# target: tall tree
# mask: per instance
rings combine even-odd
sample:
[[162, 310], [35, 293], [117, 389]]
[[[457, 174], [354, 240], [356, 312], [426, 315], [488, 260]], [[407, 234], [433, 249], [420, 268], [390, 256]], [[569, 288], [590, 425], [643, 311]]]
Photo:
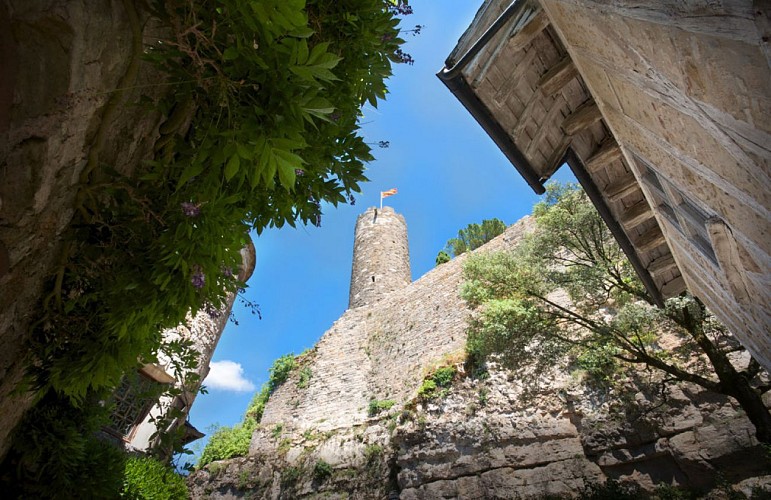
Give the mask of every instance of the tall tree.
[[453, 238], [447, 241], [446, 247], [451, 255], [456, 257], [464, 253], [475, 249], [483, 245], [505, 231], [506, 227], [505, 223], [496, 218], [483, 220], [481, 224], [474, 223], [469, 224], [466, 228], [459, 230], [457, 238]]
[[[471, 360], [477, 362], [494, 353], [503, 365], [532, 378], [552, 367], [560, 360], [571, 359], [594, 375], [607, 378], [624, 367], [644, 366], [661, 372], [664, 383], [689, 382], [736, 399], [753, 424], [759, 441], [771, 444], [771, 415], [761, 399], [770, 387], [759, 382], [760, 365], [753, 359], [740, 371], [731, 362], [727, 355], [742, 348], [696, 297], [686, 295], [668, 300], [664, 309], [656, 308], [606, 226], [584, 193], [577, 186], [552, 184], [547, 191], [546, 200], [535, 207], [536, 230], [515, 251], [471, 256], [465, 265], [462, 297], [479, 312], [470, 328], [468, 349]], [[676, 349], [664, 349], [660, 342], [664, 334], [675, 336], [679, 341]], [[564, 290], [569, 300], [556, 298], [558, 290]]]

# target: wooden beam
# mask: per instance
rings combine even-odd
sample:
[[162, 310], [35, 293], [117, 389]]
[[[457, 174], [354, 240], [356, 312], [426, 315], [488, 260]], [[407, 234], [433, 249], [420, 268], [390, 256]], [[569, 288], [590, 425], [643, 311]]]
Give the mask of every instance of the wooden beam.
[[614, 202], [640, 189], [635, 177], [630, 173], [629, 173], [613, 184], [609, 184], [604, 190], [605, 197], [611, 202]]
[[517, 118], [517, 122], [513, 128], [510, 134], [514, 141], [521, 147], [520, 141], [520, 137], [531, 119], [534, 107], [539, 103], [546, 109], [546, 102], [550, 100], [553, 101], [554, 99], [550, 97], [545, 97], [536, 89], [530, 96], [523, 109], [523, 110]]
[[647, 268], [649, 272], [655, 276], [660, 274], [666, 271], [677, 267], [675, 260], [671, 254], [668, 254], [657, 258], [650, 263]]
[[602, 168], [622, 157], [622, 152], [619, 146], [613, 138], [611, 137], [605, 140], [597, 151], [587, 160], [586, 164], [587, 170], [591, 173], [595, 173]]
[[578, 71], [569, 55], [565, 55], [560, 61], [550, 68], [540, 79], [538, 85], [542, 93], [546, 96], [552, 96], [562, 89], [562, 87], [578, 75]]
[[674, 297], [680, 294], [686, 290], [685, 283], [681, 275], [664, 284], [661, 288], [661, 293], [665, 298], [669, 298]]
[[599, 108], [591, 98], [580, 106], [563, 121], [562, 128], [565, 133], [572, 136], [591, 125], [602, 119], [602, 114]]
[[549, 20], [544, 11], [541, 8], [534, 16], [530, 18], [524, 26], [523, 26], [509, 39], [507, 49], [513, 51], [517, 51], [523, 49], [533, 41], [549, 24]]
[[[537, 125], [537, 132], [526, 149], [525, 154], [532, 159], [532, 155], [537, 148], [540, 147], [542, 141], [545, 134], [555, 129], [556, 125], [562, 117], [561, 111], [565, 106], [566, 108], [564, 99], [561, 98], [557, 99], [551, 99], [551, 107], [547, 111], [542, 122]], [[558, 114], [559, 118], [555, 119]]]
[[529, 51], [522, 60], [517, 63], [516, 64], [512, 73], [503, 83], [494, 96], [494, 100], [496, 104], [501, 105], [506, 101], [517, 86], [527, 70], [529, 70], [538, 51]]
[[563, 135], [560, 145], [556, 148], [554, 150], [547, 160], [544, 166], [544, 170], [541, 174], [541, 181], [544, 182], [561, 166], [564, 160], [565, 154], [572, 141], [571, 137]]
[[621, 223], [625, 228], [630, 229], [635, 227], [653, 217], [653, 214], [646, 200], [641, 200], [621, 214]]
[[657, 224], [641, 235], [634, 244], [638, 251], [643, 253], [652, 250], [666, 242], [665, 236]]

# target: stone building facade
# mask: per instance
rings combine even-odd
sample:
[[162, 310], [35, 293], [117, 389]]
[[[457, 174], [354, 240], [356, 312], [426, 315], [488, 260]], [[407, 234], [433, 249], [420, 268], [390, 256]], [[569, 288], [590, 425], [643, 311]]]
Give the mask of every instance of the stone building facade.
[[536, 192], [544, 192], [543, 184], [564, 162], [568, 164], [610, 227], [652, 295], [662, 301], [687, 289], [704, 301], [767, 369], [771, 369], [771, 284], [771, 168], [771, 69], [769, 65], [769, 11], [767, 2], [646, 2], [636, 5], [624, 1], [564, 0], [486, 0], [438, 75], [490, 135]]
[[[771, 488], [770, 465], [754, 437], [752, 425], [731, 400], [686, 384], [670, 391], [663, 406], [656, 389], [630, 384], [617, 394], [597, 394], [566, 371], [555, 370], [537, 399], [521, 399], [522, 385], [508, 373], [492, 368], [487, 380], [461, 376], [443, 398], [427, 401], [416, 398], [424, 379], [438, 366], [455, 366], [462, 374], [467, 324], [471, 313], [459, 295], [466, 253], [430, 271], [416, 281], [354, 303], [309, 352], [298, 359], [299, 366], [270, 397], [251, 442], [249, 456], [212, 463], [191, 475], [188, 482], [193, 498], [293, 499], [298, 498], [414, 499], [457, 498], [462, 499], [572, 497], [590, 485], [612, 479], [630, 481], [649, 491], [660, 483], [710, 488], [718, 473], [729, 475], [736, 488], [748, 492], [754, 487]], [[404, 220], [390, 209], [369, 208], [359, 219], [356, 227], [352, 288], [373, 283], [365, 277], [385, 275], [392, 268], [401, 279], [405, 271], [401, 251], [407, 248]], [[513, 249], [533, 224], [527, 217], [475, 252]], [[398, 249], [392, 259], [376, 250], [389, 245]], [[377, 255], [366, 267], [355, 261]], [[357, 271], [366, 268], [366, 274], [357, 277]]]
[[[199, 378], [193, 383], [185, 382], [184, 378], [187, 374], [175, 372], [172, 360], [163, 354], [159, 353], [159, 363], [145, 365], [135, 374], [128, 374], [114, 395], [115, 410], [111, 417], [111, 422], [104, 430], [106, 434], [115, 438], [119, 444], [131, 451], [145, 452], [157, 444], [154, 435], [158, 430], [157, 419], [162, 418], [171, 407], [181, 410], [181, 415], [166, 424], [168, 431], [183, 427], [182, 438], [185, 444], [205, 436], [186, 419], [198, 392], [209, 371], [212, 357], [230, 316], [237, 295], [231, 293], [220, 310], [201, 310], [195, 316], [189, 315], [183, 324], [163, 332], [165, 341], [192, 340], [192, 347], [198, 355], [198, 365], [194, 372]], [[242, 263], [238, 276], [239, 281], [246, 282], [254, 271], [255, 261], [255, 249], [251, 242], [241, 251]], [[153, 386], [159, 388], [170, 385], [182, 390], [178, 396], [162, 396], [159, 400], [142, 393], [144, 388], [147, 393], [153, 393]]]

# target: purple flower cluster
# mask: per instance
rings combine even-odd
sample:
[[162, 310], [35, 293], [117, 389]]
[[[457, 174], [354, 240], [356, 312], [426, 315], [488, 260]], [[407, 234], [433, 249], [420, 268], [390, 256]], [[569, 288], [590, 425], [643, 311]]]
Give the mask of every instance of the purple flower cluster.
[[182, 202], [181, 207], [183, 214], [188, 217], [196, 217], [200, 215], [200, 205], [190, 202]]
[[233, 270], [229, 267], [223, 266], [222, 269], [222, 273], [226, 278], [230, 278], [234, 276]]
[[302, 169], [295, 169], [295, 174], [297, 177], [301, 177], [305, 175], [305, 171]]
[[191, 283], [196, 289], [200, 289], [204, 287], [205, 283], [205, 274], [200, 270], [196, 270], [191, 277]]
[[399, 2], [399, 4], [395, 5], [389, 4], [388, 7], [389, 10], [399, 15], [412, 15], [413, 11], [412, 7], [403, 2]]
[[207, 315], [212, 319], [216, 319], [220, 317], [222, 313], [219, 310], [209, 303], [207, 303], [204, 307], [204, 309]]
[[401, 48], [397, 48], [394, 53], [394, 57], [397, 62], [404, 63], [410, 65], [414, 65], [414, 60], [411, 55], [401, 50]]

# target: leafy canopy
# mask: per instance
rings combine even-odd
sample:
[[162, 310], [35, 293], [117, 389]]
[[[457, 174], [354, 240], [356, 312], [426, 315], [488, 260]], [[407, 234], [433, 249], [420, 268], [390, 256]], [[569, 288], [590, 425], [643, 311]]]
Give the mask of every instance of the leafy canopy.
[[771, 439], [771, 417], [760, 396], [768, 387], [760, 387], [755, 379], [761, 368], [753, 359], [741, 373], [728, 361], [727, 353], [741, 348], [737, 342], [697, 299], [687, 295], [668, 300], [663, 310], [656, 307], [602, 220], [584, 193], [575, 185], [550, 184], [546, 199], [534, 208], [536, 228], [515, 251], [472, 255], [465, 263], [462, 297], [477, 311], [470, 325], [467, 347], [470, 362], [479, 366], [492, 355], [506, 367], [515, 370], [535, 388], [539, 376], [566, 360], [587, 371], [596, 383], [612, 384], [631, 372], [631, 366], [641, 365], [658, 371], [665, 382], [686, 381], [735, 398], [756, 427], [758, 439], [765, 442]]
[[[222, 310], [226, 297], [246, 285], [234, 278], [249, 232], [299, 223], [321, 224], [321, 205], [352, 202], [364, 179], [364, 165], [374, 158], [359, 132], [362, 104], [376, 105], [384, 97], [392, 63], [405, 61], [397, 14], [409, 13], [402, 0], [218, 0], [214, 2], [173, 1], [140, 3], [155, 19], [141, 26], [135, 2], [124, 2], [133, 37], [133, 54], [119, 86], [107, 102], [86, 167], [79, 180], [74, 217], [63, 244], [57, 272], [50, 280], [40, 305], [41, 317], [31, 330], [29, 349], [29, 387], [37, 393], [43, 413], [48, 402], [56, 400], [56, 412], [68, 404], [86, 420], [93, 400], [107, 400], [125, 373], [158, 359], [160, 352], [173, 358], [184, 374], [196, 368], [197, 356], [185, 342], [169, 342], [161, 333], [183, 322], [189, 312]], [[148, 116], [163, 116], [150, 156], [122, 173], [99, 159], [106, 130], [115, 125], [108, 117], [119, 114], [122, 106], [148, 106]], [[24, 466], [35, 469], [34, 458], [61, 447], [54, 442], [65, 437], [49, 433], [34, 442], [25, 433], [31, 426], [24, 426], [18, 437]], [[134, 85], [143, 59], [167, 75], [157, 86]], [[58, 464], [40, 470], [77, 483], [76, 467]], [[146, 93], [134, 102], [122, 102], [123, 89]], [[185, 384], [195, 387], [200, 381], [183, 374]], [[27, 474], [18, 467], [8, 477]], [[41, 476], [40, 483], [61, 484]], [[154, 26], [153, 33], [143, 33], [144, 26]]]
[[[506, 225], [500, 219], [494, 218], [483, 220], [481, 224], [475, 223], [469, 224], [466, 228], [459, 230], [457, 237], [449, 240], [446, 245], [447, 252], [455, 257], [480, 247], [505, 231]], [[439, 259], [437, 256], [437, 264]]]

